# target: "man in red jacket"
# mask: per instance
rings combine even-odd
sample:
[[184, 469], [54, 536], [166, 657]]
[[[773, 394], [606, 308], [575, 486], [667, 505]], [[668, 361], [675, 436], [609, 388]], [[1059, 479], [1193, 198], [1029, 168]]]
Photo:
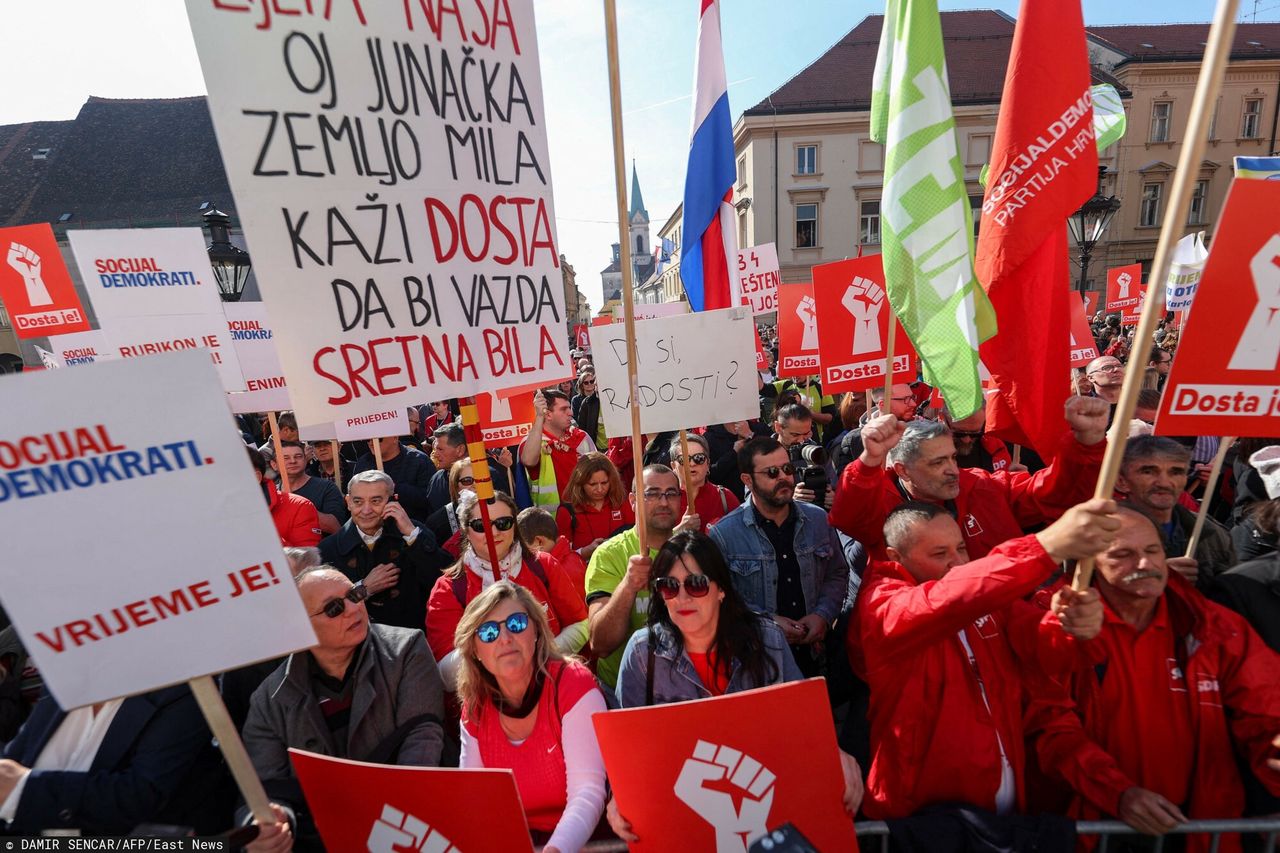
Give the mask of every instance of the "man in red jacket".
[[254, 448], [246, 447], [269, 509], [271, 517], [284, 547], [309, 547], [317, 545], [322, 538], [317, 509], [312, 502], [303, 497], [278, 491], [274, 483], [265, 477], [267, 465], [262, 453]]
[[[1045, 680], [1039, 672], [1048, 660], [1075, 658], [1065, 628], [1078, 640], [1094, 635], [1102, 623], [1097, 593], [1060, 592], [1049, 614], [1019, 601], [1055, 573], [1058, 561], [1095, 554], [1106, 546], [1118, 525], [1113, 501], [1093, 500], [1072, 508], [1044, 531], [1003, 543], [984, 557], [970, 562], [961, 528], [941, 506], [913, 501], [893, 511], [883, 526], [891, 561], [875, 561], [868, 567], [857, 599], [849, 636], [850, 661], [870, 687], [871, 765], [862, 809], [870, 819], [902, 818], [932, 804], [962, 802], [1004, 815], [1024, 806], [1024, 701]], [[1067, 700], [1059, 688], [1061, 726], [1073, 724]]]
[[[874, 558], [886, 558], [883, 526], [890, 510], [907, 500], [922, 500], [945, 506], [961, 526], [970, 558], [982, 558], [1000, 543], [1022, 536], [1024, 528], [1050, 522], [1071, 506], [1091, 496], [1105, 449], [1108, 408], [1104, 402], [1087, 397], [1070, 397], [1064, 413], [1073, 433], [1065, 438], [1052, 464], [1034, 474], [1004, 471], [994, 472], [957, 467], [955, 443], [949, 429], [941, 422], [920, 420], [904, 423], [892, 415], [877, 416], [862, 428], [863, 453], [844, 470], [829, 519], [834, 527], [862, 543]], [[884, 470], [886, 457], [893, 471]]]
[[[1268, 648], [1241, 616], [1205, 599], [1190, 583], [1168, 568], [1159, 531], [1148, 517], [1120, 503], [1120, 530], [1107, 552], [1097, 555], [1096, 583], [1105, 604], [1104, 624], [1098, 638], [1079, 646], [1077, 670], [1067, 680], [1084, 729], [1056, 728], [1036, 741], [1041, 767], [1056, 773], [1079, 793], [1069, 812], [1080, 820], [1112, 815], [1149, 834], [1163, 834], [1185, 820], [1240, 817], [1245, 809], [1245, 792], [1235, 756], [1245, 758], [1255, 778], [1274, 796], [1280, 796], [1280, 767], [1267, 764], [1275, 756], [1270, 742], [1280, 730], [1280, 655]], [[1221, 850], [1239, 850], [1238, 839], [1224, 838]]]

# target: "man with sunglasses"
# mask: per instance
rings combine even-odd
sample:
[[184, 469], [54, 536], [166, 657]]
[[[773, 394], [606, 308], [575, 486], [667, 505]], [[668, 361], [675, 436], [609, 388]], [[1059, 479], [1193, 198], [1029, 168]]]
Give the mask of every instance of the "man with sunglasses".
[[753, 610], [769, 614], [781, 628], [802, 672], [809, 678], [820, 673], [816, 644], [820, 644], [841, 610], [846, 596], [849, 568], [836, 533], [822, 508], [795, 499], [795, 471], [787, 449], [774, 439], [766, 437], [749, 440], [738, 452], [742, 479], [749, 492], [746, 502], [719, 520], [708, 532], [724, 555], [732, 573], [735, 587]]
[[960, 420], [952, 420], [948, 411], [944, 417], [951, 430], [955, 445], [958, 465], [963, 468], [973, 468], [991, 472], [1019, 470], [1026, 471], [1026, 466], [1013, 467], [1012, 457], [1008, 448], [1002, 440], [984, 433], [987, 421], [985, 408], [981, 407], [973, 414]]
[[439, 766], [443, 742], [443, 684], [421, 630], [370, 624], [366, 603], [369, 591], [329, 565], [304, 570], [295, 581], [317, 637], [317, 646], [291, 655], [254, 692], [243, 734], [246, 749], [272, 800], [287, 809], [298, 841], [317, 839], [287, 753], [291, 747], [357, 761], [412, 766]]

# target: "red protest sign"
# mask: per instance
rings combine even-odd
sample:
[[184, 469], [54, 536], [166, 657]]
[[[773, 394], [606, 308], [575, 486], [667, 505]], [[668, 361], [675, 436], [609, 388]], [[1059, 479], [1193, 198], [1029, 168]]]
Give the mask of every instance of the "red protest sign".
[[535, 416], [533, 401], [533, 390], [504, 399], [488, 391], [475, 396], [483, 440], [488, 444], [502, 446], [517, 443], [527, 435]]
[[575, 324], [574, 330], [575, 347], [579, 349], [589, 349], [590, 345], [587, 329], [587, 325], [583, 324]]
[[0, 229], [0, 299], [7, 308], [15, 335], [21, 339], [52, 336], [67, 333], [88, 331], [90, 327], [59, 249], [51, 227], [48, 222]]
[[[881, 256], [877, 254], [814, 267], [814, 297], [821, 322], [818, 328], [820, 346], [823, 353], [821, 380], [824, 393], [860, 391], [884, 385], [884, 372], [890, 319], [893, 315], [887, 297]], [[910, 383], [916, 379], [915, 350], [899, 322], [894, 339], [894, 381]]]
[[[330, 850], [365, 850], [386, 853], [411, 850], [450, 851], [499, 849], [516, 853], [533, 849], [512, 772], [494, 769], [470, 770], [390, 766], [339, 759], [290, 748], [292, 763], [325, 846]], [[476, 820], [476, 805], [483, 804], [484, 819]]]
[[1239, 178], [1233, 182], [1196, 297], [1197, 313], [1187, 314], [1173, 366], [1167, 379], [1154, 432], [1160, 435], [1228, 435], [1258, 437], [1275, 436], [1280, 425], [1280, 232], [1273, 214], [1280, 203], [1280, 183]]
[[1139, 304], [1141, 284], [1141, 264], [1131, 264], [1125, 266], [1107, 269], [1107, 294], [1106, 311], [1110, 313], [1133, 308]]
[[1091, 319], [1098, 310], [1100, 292], [1096, 291], [1086, 291], [1083, 295], [1084, 301], [1085, 313], [1087, 318]]
[[[593, 721], [619, 808], [641, 841], [631, 846], [632, 851], [705, 850], [741, 850], [768, 830], [792, 822], [818, 850], [858, 850], [853, 824], [842, 807], [843, 780], [824, 681], [815, 679], [703, 700], [596, 714]], [[788, 732], [786, 739], [777, 737], [778, 730]]]
[[778, 323], [779, 355], [776, 373], [779, 378], [817, 375], [820, 369], [817, 311], [812, 282], [799, 283], [785, 283], [778, 286]]
[[764, 371], [768, 370], [769, 366], [768, 362], [757, 327], [754, 329], [756, 353], [756, 367], [757, 371]]
[[613, 319], [611, 315], [605, 315], [603, 316], [597, 316], [592, 319], [591, 325], [594, 326], [607, 325], [612, 323]]
[[1068, 300], [1071, 313], [1070, 322], [1070, 367], [1084, 367], [1090, 361], [1100, 356], [1089, 323], [1085, 301], [1072, 294]]

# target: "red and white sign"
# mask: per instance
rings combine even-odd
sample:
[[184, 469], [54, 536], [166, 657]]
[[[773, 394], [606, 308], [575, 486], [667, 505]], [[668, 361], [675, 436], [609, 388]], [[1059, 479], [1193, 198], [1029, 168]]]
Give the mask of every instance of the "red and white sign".
[[755, 335], [756, 359], [756, 369], [761, 372], [767, 371], [769, 368], [768, 360], [763, 347], [762, 341], [759, 334], [759, 329], [755, 328]]
[[877, 254], [813, 267], [813, 291], [820, 320], [818, 327], [820, 346], [823, 354], [821, 376], [822, 389], [826, 393], [857, 391], [884, 386], [889, 324], [892, 317], [897, 326], [894, 341], [893, 381], [910, 383], [916, 379], [916, 353], [900, 323], [893, 316], [886, 293], [881, 254]]
[[[513, 774], [505, 769], [446, 769], [370, 764], [289, 749], [292, 764], [326, 848], [335, 851], [369, 851], [373, 853], [406, 853], [410, 851], [437, 853], [495, 850], [532, 853], [533, 848]], [[477, 819], [477, 808], [483, 812], [483, 819]]]
[[56, 359], [60, 361], [62, 366], [69, 367], [95, 363], [101, 361], [118, 359], [119, 355], [111, 350], [100, 329], [50, 337], [50, 346]]
[[231, 393], [227, 396], [234, 414], [287, 410], [291, 408], [286, 382], [275, 346], [274, 333], [262, 302], [231, 302], [223, 305], [231, 342], [236, 352], [246, 388], [245, 392]]
[[[0, 599], [60, 706], [73, 708], [224, 671], [314, 645], [315, 635], [289, 574], [277, 534], [214, 372], [205, 353], [188, 352], [8, 378], [0, 420], [0, 534], [6, 557], [0, 564]], [[199, 559], [174, 559], [180, 553], [199, 554]]]
[[641, 841], [631, 846], [631, 851], [742, 851], [768, 830], [792, 822], [819, 851], [858, 850], [853, 824], [842, 805], [843, 780], [826, 689], [822, 680], [814, 679], [709, 699], [595, 714], [593, 721], [619, 809]]
[[781, 283], [778, 289], [778, 334], [779, 354], [776, 375], [780, 378], [786, 378], [819, 375], [820, 367], [817, 308], [813, 293], [813, 283]]
[[1239, 178], [1233, 182], [1195, 298], [1196, 312], [1187, 314], [1174, 361], [1164, 389], [1155, 431], [1159, 435], [1227, 435], [1261, 437], [1280, 435], [1280, 230], [1274, 212], [1280, 208], [1280, 183]]
[[1112, 313], [1134, 308], [1139, 303], [1141, 287], [1141, 264], [1134, 264], [1107, 269], [1107, 295], [1106, 312]]
[[90, 326], [58, 247], [55, 236], [48, 222], [0, 229], [0, 298], [8, 312], [14, 333], [20, 340], [89, 330]]
[[[633, 319], [638, 321], [677, 316], [690, 313], [689, 303], [682, 301], [676, 302], [639, 304], [633, 304]], [[613, 307], [613, 318], [615, 323], [622, 323], [624, 319], [624, 308], [620, 304]]]
[[1071, 313], [1070, 322], [1070, 367], [1084, 367], [1099, 355], [1089, 322], [1084, 301], [1075, 293], [1069, 295], [1068, 301]]
[[524, 393], [504, 398], [490, 392], [484, 392], [475, 396], [483, 440], [489, 446], [504, 446], [521, 442], [529, 432], [535, 416], [533, 394], [535, 389], [530, 388]]
[[1086, 317], [1091, 320], [1098, 310], [1100, 292], [1091, 290], [1083, 294]]
[[749, 305], [755, 315], [776, 311], [778, 307], [778, 286], [780, 282], [780, 267], [774, 242], [740, 249], [738, 253], [737, 274], [738, 284], [742, 297], [742, 304]]
[[340, 441], [357, 441], [377, 438], [409, 435], [407, 407], [397, 407], [366, 415], [352, 415], [334, 422], [335, 437]]
[[574, 327], [575, 348], [583, 350], [589, 349], [590, 343], [586, 324], [576, 324]]

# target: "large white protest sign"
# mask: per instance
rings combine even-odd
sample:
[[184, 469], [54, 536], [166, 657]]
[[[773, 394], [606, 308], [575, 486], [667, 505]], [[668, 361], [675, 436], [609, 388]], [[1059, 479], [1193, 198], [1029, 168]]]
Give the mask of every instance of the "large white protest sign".
[[245, 384], [245, 392], [228, 394], [228, 399], [234, 413], [277, 411], [292, 408], [283, 372], [275, 346], [272, 327], [266, 315], [265, 306], [260, 302], [234, 302], [223, 305], [232, 345], [236, 353]]
[[[638, 398], [642, 431], [649, 433], [759, 417], [759, 409], [752, 313], [746, 306], [636, 322]], [[630, 399], [625, 325], [612, 324], [591, 327], [590, 334], [607, 437], [631, 435]]]
[[71, 333], [49, 338], [50, 345], [55, 357], [64, 366], [69, 367], [95, 363], [102, 361], [118, 359], [119, 357], [110, 347], [105, 337], [99, 329], [90, 331]]
[[446, 398], [532, 382], [558, 380], [568, 372], [563, 295], [532, 0], [505, 0], [500, 4], [362, 3], [314, 4], [239, 3], [187, 0], [188, 12], [207, 83], [213, 121], [295, 406], [302, 423], [320, 423], [416, 403], [426, 396]]
[[143, 316], [102, 318], [102, 331], [113, 354], [123, 359], [194, 349], [203, 350], [215, 366], [224, 391], [232, 392], [244, 390], [245, 385], [235, 350], [232, 346], [225, 318], [220, 314], [185, 314], [169, 316]]
[[337, 432], [332, 421], [315, 425], [299, 425], [299, 436], [300, 440], [307, 442], [330, 441], [337, 440]]
[[56, 700], [66, 709], [133, 694], [274, 657], [314, 644], [314, 634], [290, 577], [277, 534], [217, 378], [204, 352], [183, 352], [10, 378], [0, 412], [0, 533], [6, 548], [0, 567], [0, 598]]
[[776, 311], [778, 307], [778, 286], [780, 282], [780, 267], [774, 242], [757, 246], [740, 249], [738, 253], [737, 277], [743, 303], [751, 306], [753, 314], [761, 314]]
[[[687, 314], [690, 310], [688, 303], [683, 301], [665, 303], [633, 304], [633, 319], [637, 321]], [[618, 304], [611, 309], [616, 323], [624, 319], [624, 308]]]

